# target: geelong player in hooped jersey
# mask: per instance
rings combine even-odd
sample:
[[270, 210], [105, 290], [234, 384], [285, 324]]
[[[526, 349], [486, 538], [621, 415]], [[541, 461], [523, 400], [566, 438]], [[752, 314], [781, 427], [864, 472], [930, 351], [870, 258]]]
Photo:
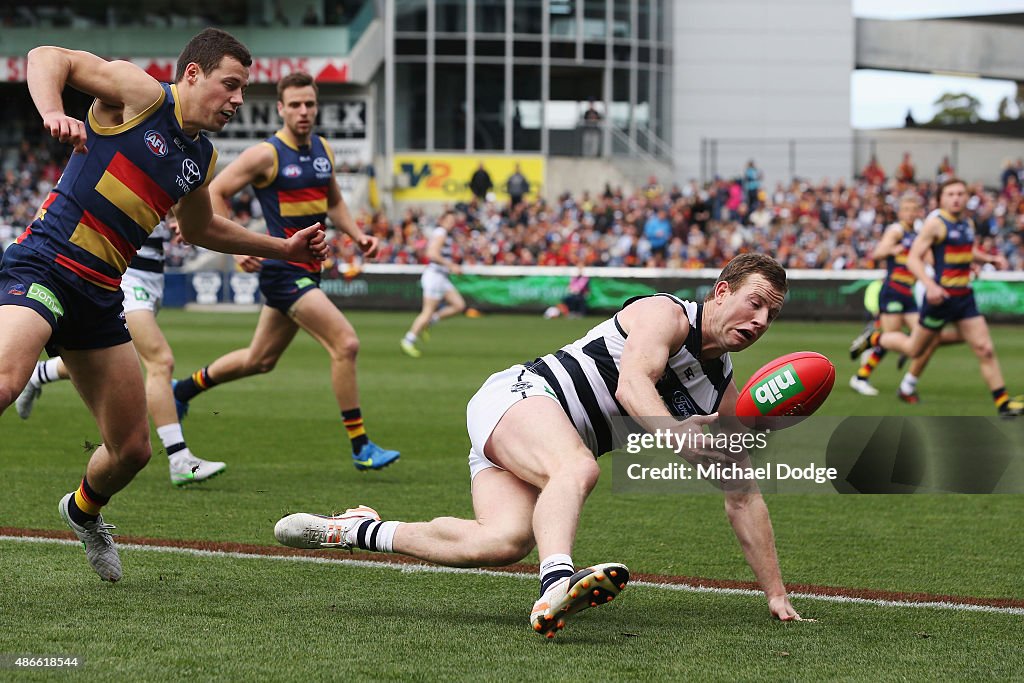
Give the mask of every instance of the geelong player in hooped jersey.
[[[998, 414], [1005, 417], [1024, 415], [1024, 400], [1009, 396], [986, 321], [978, 310], [970, 283], [970, 268], [973, 262], [991, 263], [1005, 269], [1006, 263], [1004, 256], [987, 254], [976, 246], [973, 222], [966, 216], [967, 188], [962, 180], [950, 178], [938, 186], [939, 210], [929, 215], [913, 243], [907, 258], [907, 268], [925, 287], [925, 302], [920, 312], [918, 324], [909, 336], [901, 332], [876, 332], [865, 339], [861, 350], [878, 345], [904, 354], [913, 359], [923, 356], [940, 335], [946, 323], [953, 323], [978, 358], [981, 374], [991, 392]], [[934, 278], [927, 273], [925, 261], [929, 252], [933, 260]]]
[[[314, 259], [261, 259], [245, 257], [236, 259], [243, 270], [260, 273], [260, 289], [266, 301], [249, 347], [232, 351], [174, 384], [180, 415], [186, 413], [190, 399], [219, 384], [271, 371], [300, 328], [306, 331], [329, 352], [331, 366], [332, 387], [352, 449], [353, 465], [360, 470], [380, 469], [399, 459], [398, 451], [383, 449], [368, 438], [361, 411], [356, 376], [356, 359], [359, 341], [351, 324], [320, 288], [320, 262]], [[312, 133], [317, 113], [317, 88], [312, 76], [297, 71], [279, 80], [277, 108], [284, 125], [273, 137], [246, 150], [218, 175], [211, 186], [214, 207], [219, 215], [228, 216], [231, 198], [249, 183], [254, 187], [271, 235], [286, 237], [310, 222], [323, 222], [328, 215], [335, 226], [346, 232], [368, 257], [377, 252], [377, 238], [362, 233], [351, 217], [335, 179], [333, 155], [324, 139]]]
[[[617, 315], [557, 352], [491, 375], [467, 406], [474, 520], [440, 517], [424, 524], [381, 520], [375, 510], [362, 505], [333, 517], [299, 513], [279, 520], [274, 535], [285, 545], [307, 548], [352, 548], [404, 554], [442, 565], [463, 567], [512, 564], [538, 547], [541, 589], [529, 619], [533, 630], [549, 637], [564, 626], [565, 618], [582, 609], [612, 600], [626, 585], [629, 570], [621, 563], [607, 562], [576, 571], [571, 555], [582, 506], [600, 476], [595, 456], [619, 446], [612, 418], [628, 415], [652, 432], [664, 419], [677, 418], [676, 431], [692, 437], [718, 416], [734, 416], [737, 397], [729, 354], [747, 349], [765, 333], [781, 309], [787, 288], [785, 270], [768, 256], [747, 253], [729, 262], [704, 303], [685, 302], [666, 294], [629, 301]], [[799, 619], [782, 582], [767, 507], [754, 484], [725, 489], [725, 509], [748, 562], [767, 597], [771, 615], [782, 620]], [[711, 453], [689, 450], [682, 457], [705, 457]]]
[[[202, 131], [221, 131], [242, 103], [251, 57], [246, 47], [225, 31], [208, 29], [194, 36], [179, 57], [174, 85], [162, 84], [128, 61], [109, 62], [89, 53], [56, 47], [35, 47], [27, 57], [27, 82], [34, 102], [50, 135], [74, 146], [74, 152], [56, 187], [43, 204], [35, 220], [5, 254], [0, 271], [0, 412], [13, 402], [27, 382], [43, 347], [63, 358], [82, 397], [95, 416], [103, 443], [93, 454], [79, 488], [60, 500], [59, 512], [83, 543], [89, 563], [102, 579], [113, 582], [121, 579], [121, 562], [100, 509], [143, 468], [151, 456], [144, 387], [137, 356], [124, 323], [120, 279], [134, 255], [173, 205], [186, 240], [215, 250], [294, 260], [322, 259], [327, 249], [320, 226], [310, 226], [287, 240], [249, 233], [240, 225], [213, 215], [207, 186], [217, 155]], [[84, 122], [65, 113], [61, 93], [66, 85], [96, 97]]]

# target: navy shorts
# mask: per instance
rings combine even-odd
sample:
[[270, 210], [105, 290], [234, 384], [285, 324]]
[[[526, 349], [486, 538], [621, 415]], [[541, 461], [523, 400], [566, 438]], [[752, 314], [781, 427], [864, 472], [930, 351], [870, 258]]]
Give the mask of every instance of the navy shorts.
[[888, 314], [899, 314], [918, 313], [918, 308], [917, 302], [913, 294], [905, 294], [898, 291], [887, 285], [883, 285], [879, 294], [879, 314], [883, 315]]
[[286, 314], [298, 299], [310, 291], [319, 287], [321, 276], [319, 272], [313, 273], [296, 267], [265, 263], [259, 273], [259, 286], [266, 304]]
[[67, 271], [66, 276], [61, 267], [24, 247], [13, 245], [5, 252], [0, 270], [0, 305], [17, 305], [33, 309], [50, 324], [52, 333], [46, 348], [50, 356], [59, 355], [59, 349], [84, 350], [113, 347], [131, 341], [123, 310], [123, 295], [120, 289], [109, 291], [86, 282]]
[[920, 313], [919, 322], [922, 326], [930, 330], [937, 331], [942, 329], [946, 323], [954, 322], [965, 319], [980, 316], [973, 292], [966, 295], [949, 297], [937, 306], [925, 302]]

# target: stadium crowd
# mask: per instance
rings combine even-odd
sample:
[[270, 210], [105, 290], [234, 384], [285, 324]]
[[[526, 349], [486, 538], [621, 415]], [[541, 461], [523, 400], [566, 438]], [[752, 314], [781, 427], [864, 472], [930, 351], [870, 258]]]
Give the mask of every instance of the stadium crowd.
[[[720, 268], [738, 253], [755, 252], [774, 255], [787, 269], [838, 269], [882, 267], [869, 257], [886, 226], [895, 220], [895, 206], [905, 192], [919, 193], [929, 211], [935, 208], [936, 180], [915, 178], [904, 169], [889, 177], [870, 169], [851, 182], [822, 180], [815, 183], [799, 179], [770, 188], [763, 186], [751, 163], [742, 177], [664, 188], [654, 180], [632, 192], [606, 186], [601, 193], [565, 194], [554, 203], [535, 198], [515, 205], [477, 200], [456, 205], [457, 225], [452, 231], [454, 258], [465, 265], [575, 265], [615, 267]], [[30, 221], [66, 163], [68, 150], [59, 144], [32, 145], [24, 142], [6, 149], [0, 159], [0, 247], [12, 242]], [[1024, 270], [1024, 204], [1021, 177], [1016, 172], [1004, 174], [1001, 188], [987, 188], [978, 182], [970, 184], [969, 212], [988, 251], [1002, 253], [1013, 270]], [[362, 228], [381, 239], [381, 250], [374, 263], [424, 264], [427, 239], [439, 210], [406, 209], [393, 221], [385, 213], [356, 210], [355, 215]], [[328, 263], [328, 270], [342, 275], [361, 266], [360, 252], [341, 235], [333, 240], [334, 256]], [[234, 213], [242, 224], [260, 220], [259, 205], [243, 192], [233, 203]], [[172, 248], [167, 256], [172, 267], [187, 259], [188, 249]]]

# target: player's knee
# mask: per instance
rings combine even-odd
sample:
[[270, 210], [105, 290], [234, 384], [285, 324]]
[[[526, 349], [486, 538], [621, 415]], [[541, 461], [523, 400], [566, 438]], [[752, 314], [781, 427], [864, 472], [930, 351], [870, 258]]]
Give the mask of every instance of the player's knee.
[[172, 378], [174, 370], [174, 361], [173, 354], [167, 352], [159, 354], [148, 362], [146, 368], [148, 374], [163, 377]]
[[557, 478], [563, 481], [571, 481], [577, 490], [584, 494], [589, 494], [596, 485], [600, 475], [600, 469], [596, 461], [588, 451], [576, 457], [566, 459], [562, 467], [552, 473], [551, 478]]
[[985, 361], [992, 360], [995, 356], [994, 346], [991, 341], [987, 340], [980, 343], [976, 343], [972, 345], [973, 351], [980, 360]]
[[152, 450], [147, 426], [147, 431], [139, 432], [128, 437], [114, 449], [108, 445], [108, 450], [113, 450], [116, 457], [123, 465], [136, 471], [143, 469], [151, 458]]
[[278, 357], [263, 357], [259, 358], [251, 358], [248, 365], [249, 374], [265, 374], [274, 370], [278, 361]]
[[15, 390], [13, 386], [8, 382], [0, 378], [0, 413], [14, 402], [21, 390]]
[[332, 346], [331, 353], [333, 358], [338, 361], [347, 362], [354, 362], [360, 349], [360, 342], [355, 333], [343, 336], [336, 340]]
[[487, 543], [480, 545], [478, 549], [479, 553], [475, 560], [475, 566], [505, 566], [519, 561], [528, 555], [535, 545], [532, 536], [528, 534], [505, 533], [496, 536]]
[[457, 313], [461, 313], [465, 311], [467, 307], [465, 301], [461, 300], [451, 305], [453, 310]]

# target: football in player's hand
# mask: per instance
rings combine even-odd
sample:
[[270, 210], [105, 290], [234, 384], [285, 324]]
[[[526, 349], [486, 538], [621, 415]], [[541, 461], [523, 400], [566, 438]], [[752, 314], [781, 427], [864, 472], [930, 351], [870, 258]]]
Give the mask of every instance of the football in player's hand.
[[805, 351], [784, 355], [766, 364], [753, 374], [740, 391], [736, 405], [736, 414], [746, 426], [756, 429], [781, 429], [792, 425], [815, 412], [827, 398], [833, 386], [835, 378], [835, 368], [825, 356], [814, 352]]

